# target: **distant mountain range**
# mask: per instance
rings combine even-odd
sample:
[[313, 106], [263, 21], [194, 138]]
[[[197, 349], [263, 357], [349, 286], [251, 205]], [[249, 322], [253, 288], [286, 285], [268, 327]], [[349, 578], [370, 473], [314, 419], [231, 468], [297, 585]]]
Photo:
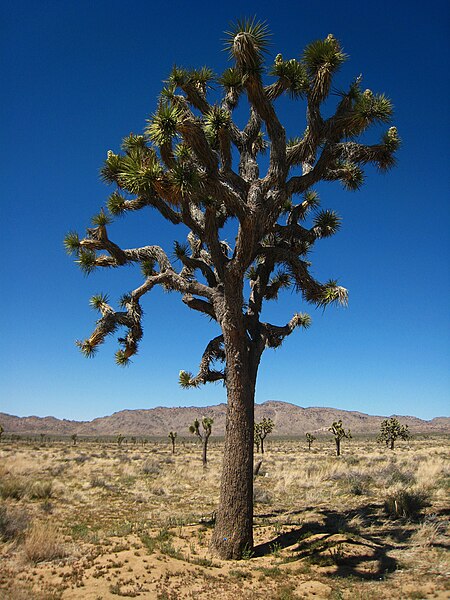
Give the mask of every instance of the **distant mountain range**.
[[[177, 431], [179, 435], [189, 435], [188, 428], [195, 418], [206, 416], [214, 418], [213, 435], [223, 435], [225, 431], [226, 403], [207, 407], [179, 407], [175, 408], [159, 407], [151, 409], [124, 410], [111, 415], [87, 421], [79, 421], [61, 420], [54, 417], [18, 417], [0, 412], [0, 423], [7, 434], [33, 435], [37, 434], [56, 435], [71, 435], [76, 432], [79, 436], [109, 436], [118, 434], [140, 436], [166, 436], [169, 431]], [[325, 432], [334, 420], [342, 419], [344, 426], [351, 429], [353, 433], [374, 433], [379, 431], [381, 421], [387, 417], [369, 415], [360, 412], [318, 407], [304, 408], [293, 404], [280, 401], [269, 401], [255, 405], [255, 418], [258, 422], [264, 417], [272, 419], [275, 424], [274, 435], [283, 436], [303, 435], [307, 432], [318, 433]], [[450, 433], [450, 417], [440, 417], [427, 421], [411, 416], [397, 416], [402, 424], [407, 424], [412, 432], [433, 433]]]

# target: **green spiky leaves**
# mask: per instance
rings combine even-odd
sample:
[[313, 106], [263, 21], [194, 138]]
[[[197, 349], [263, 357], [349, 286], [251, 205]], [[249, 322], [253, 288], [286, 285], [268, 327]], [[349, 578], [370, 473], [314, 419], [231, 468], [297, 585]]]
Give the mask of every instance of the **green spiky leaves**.
[[345, 307], [348, 305], [348, 292], [343, 286], [338, 286], [336, 280], [330, 280], [324, 284], [320, 297], [316, 302], [317, 306], [325, 308], [327, 306], [331, 304], [338, 304]]
[[226, 40], [225, 47], [229, 52], [230, 58], [235, 59], [238, 67], [243, 74], [256, 73], [260, 72], [264, 54], [267, 50], [269, 43], [270, 34], [266, 23], [259, 21], [255, 18], [238, 20], [226, 34]]
[[157, 111], [148, 121], [149, 125], [146, 127], [145, 132], [150, 140], [157, 146], [161, 146], [164, 144], [170, 144], [175, 136], [177, 135], [178, 126], [182, 120], [182, 112], [179, 107], [167, 104], [162, 104]]
[[[124, 189], [132, 194], [144, 194], [151, 190], [154, 184], [162, 176], [162, 168], [157, 159], [155, 153], [150, 151], [145, 158], [139, 153], [135, 153], [122, 157], [120, 169], [117, 175], [117, 183]], [[120, 199], [116, 197], [114, 200], [119, 205]]]
[[209, 67], [204, 66], [199, 69], [189, 70], [174, 65], [167, 81], [171, 89], [172, 88], [183, 87], [189, 84], [193, 84], [200, 89], [204, 89], [215, 77], [214, 73]]
[[219, 133], [227, 130], [230, 126], [230, 113], [227, 111], [215, 105], [205, 116], [204, 121], [204, 130], [208, 139], [212, 144], [216, 144]]
[[115, 190], [109, 197], [107, 201], [107, 208], [110, 213], [115, 216], [120, 216], [124, 214], [125, 210], [125, 206], [126, 199], [119, 193]]
[[343, 114], [339, 120], [341, 128], [347, 136], [355, 136], [362, 133], [372, 124], [377, 122], [384, 123], [388, 122], [392, 116], [393, 112], [393, 105], [389, 98], [383, 94], [373, 94], [370, 90], [366, 90], [360, 93], [354, 102], [352, 109]]
[[112, 218], [108, 215], [102, 209], [100, 212], [91, 219], [92, 224], [98, 227], [104, 227], [112, 223]]
[[333, 35], [329, 34], [324, 40], [317, 40], [309, 44], [304, 50], [302, 60], [310, 76], [314, 77], [323, 69], [329, 72], [335, 72], [348, 57], [342, 50], [339, 41], [335, 39]]
[[209, 83], [215, 79], [215, 75], [212, 69], [208, 67], [204, 66], [199, 69], [197, 69], [190, 71], [189, 76], [190, 80], [195, 84], [201, 88], [206, 87]]
[[266, 292], [264, 296], [266, 300], [274, 300], [278, 299], [278, 294], [280, 290], [289, 288], [291, 284], [291, 276], [287, 273], [283, 271], [278, 271], [270, 281], [266, 289]]
[[218, 81], [224, 88], [228, 90], [233, 89], [237, 91], [241, 90], [243, 85], [242, 80], [242, 75], [238, 69], [232, 67], [225, 70], [221, 76], [219, 77]]
[[332, 34], [329, 34], [326, 39], [313, 42], [305, 48], [302, 59], [310, 79], [310, 98], [312, 102], [317, 103], [322, 102], [328, 96], [331, 86], [332, 76], [336, 72], [347, 57], [343, 52], [339, 43]]
[[338, 178], [342, 184], [345, 189], [349, 191], [356, 191], [360, 189], [364, 182], [364, 173], [362, 169], [357, 165], [353, 163], [349, 162], [343, 162], [339, 164], [338, 173]]
[[129, 366], [130, 362], [131, 362], [129, 358], [124, 350], [118, 350], [115, 354], [115, 361], [117, 365], [124, 367]]
[[315, 216], [314, 221], [314, 226], [313, 230], [316, 237], [320, 238], [329, 237], [335, 234], [339, 230], [341, 223], [341, 218], [335, 211], [329, 210], [322, 210]]
[[136, 150], [141, 150], [146, 148], [146, 141], [144, 135], [135, 135], [131, 132], [130, 135], [124, 138], [122, 142], [122, 148], [124, 152], [129, 153]]
[[104, 182], [108, 183], [112, 183], [116, 181], [118, 174], [120, 170], [121, 161], [121, 157], [109, 150], [107, 154], [107, 158], [100, 172], [101, 177]]
[[306, 313], [296, 313], [291, 321], [291, 322], [294, 327], [300, 327], [304, 329], [308, 329], [311, 325], [312, 324], [312, 320], [310, 316]]
[[80, 239], [78, 233], [74, 232], [69, 232], [65, 237], [63, 243], [68, 255], [78, 254], [80, 247]]
[[277, 55], [274, 64], [269, 73], [271, 75], [276, 76], [287, 81], [288, 85], [287, 90], [289, 95], [293, 98], [302, 97], [304, 93], [308, 91], [309, 87], [309, 82], [307, 72], [304, 65], [295, 59], [291, 59], [286, 61], [282, 59], [281, 55]]
[[105, 294], [100, 293], [93, 296], [91, 298], [89, 302], [92, 308], [99, 311], [103, 311], [101, 310], [109, 306], [108, 303], [109, 300], [107, 295]]
[[141, 271], [145, 278], [150, 277], [155, 274], [155, 260], [149, 259], [147, 259], [141, 262]]
[[188, 253], [188, 244], [178, 243], [180, 242], [176, 241], [174, 243], [174, 255], [178, 260], [182, 260], [187, 257]]
[[195, 380], [193, 374], [189, 372], [181, 370], [179, 374], [179, 384], [181, 388], [186, 389], [192, 388], [199, 387], [199, 383]]
[[96, 254], [93, 250], [83, 249], [78, 252], [78, 258], [75, 262], [79, 265], [82, 271], [87, 275], [93, 272], [96, 266]]
[[199, 191], [201, 186], [201, 178], [200, 174], [193, 164], [185, 163], [178, 163], [173, 166], [171, 170], [167, 172], [167, 179], [175, 196], [186, 197], [191, 195]]
[[132, 297], [130, 293], [126, 293], [122, 295], [119, 300], [119, 304], [121, 308], [128, 308], [126, 307], [130, 304]]
[[97, 347], [94, 345], [88, 340], [81, 341], [77, 340], [75, 343], [80, 350], [83, 355], [87, 358], [93, 358], [95, 355], [97, 351]]

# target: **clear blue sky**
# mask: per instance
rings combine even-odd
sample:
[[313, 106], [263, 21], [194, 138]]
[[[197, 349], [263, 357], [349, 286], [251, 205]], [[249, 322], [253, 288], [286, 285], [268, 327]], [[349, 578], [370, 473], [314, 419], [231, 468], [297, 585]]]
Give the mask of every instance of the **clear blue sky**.
[[[254, 14], [269, 23], [273, 36], [272, 56], [297, 57], [309, 41], [334, 33], [350, 57], [335, 83], [343, 89], [353, 77], [363, 72], [364, 86], [389, 95], [395, 104], [395, 122], [403, 141], [397, 168], [382, 176], [370, 170], [364, 188], [358, 193], [344, 193], [337, 184], [320, 188], [323, 207], [338, 210], [344, 219], [340, 233], [319, 243], [311, 259], [318, 279], [336, 278], [350, 291], [350, 307], [324, 312], [303, 306], [300, 298], [289, 293], [268, 311], [274, 322], [283, 325], [296, 310], [310, 310], [314, 326], [291, 336], [280, 350], [265, 352], [260, 369], [256, 400], [278, 399], [306, 406], [329, 406], [378, 414], [412, 414], [426, 419], [449, 414], [450, 397], [448, 140], [449, 136], [449, 9], [446, 1], [319, 2], [198, 2], [82, 1], [3, 2], [0, 15], [1, 75], [1, 271], [2, 297], [0, 411], [18, 415], [50, 415], [72, 419], [89, 419], [123, 409], [214, 404], [226, 400], [222, 385], [183, 392], [177, 383], [179, 369], [196, 371], [203, 348], [214, 332], [207, 320], [187, 309], [176, 294], [153, 292], [145, 299], [145, 331], [139, 354], [126, 370], [114, 365], [115, 339], [103, 346], [94, 360], [83, 359], [73, 341], [88, 336], [96, 318], [87, 301], [100, 290], [114, 299], [137, 284], [136, 273], [126, 269], [99, 272], [86, 279], [63, 250], [62, 239], [73, 228], [81, 233], [112, 191], [99, 181], [98, 172], [108, 149], [118, 150], [122, 138], [130, 132], [140, 133], [153, 110], [161, 84], [174, 63], [193, 68], [207, 64], [219, 73], [228, 64], [223, 48], [223, 34], [232, 19]], [[182, 241], [180, 231], [161, 220], [155, 212], [144, 211], [113, 223], [110, 237], [125, 246], [160, 244], [170, 252], [173, 238]], [[280, 115], [290, 135], [303, 130], [305, 105], [280, 103]]]

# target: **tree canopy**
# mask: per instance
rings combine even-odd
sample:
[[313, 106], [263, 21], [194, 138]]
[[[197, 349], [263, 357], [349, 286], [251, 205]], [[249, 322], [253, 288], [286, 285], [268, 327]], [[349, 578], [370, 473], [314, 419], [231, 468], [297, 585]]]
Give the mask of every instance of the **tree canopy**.
[[[335, 115], [324, 119], [319, 108], [332, 92], [332, 77], [347, 58], [338, 40], [331, 34], [306, 46], [301, 59], [277, 57], [267, 71], [272, 83], [263, 83], [264, 60], [268, 47], [267, 25], [252, 20], [239, 22], [226, 39], [233, 65], [217, 77], [209, 67], [189, 71], [175, 65], [163, 87], [157, 107], [142, 135], [129, 134], [123, 141], [121, 154], [110, 150], [101, 172], [103, 180], [117, 187], [107, 200], [107, 210], [95, 215], [84, 239], [72, 232], [65, 238], [65, 245], [87, 275], [97, 268], [113, 268], [136, 263], [142, 268], [143, 284], [120, 298], [121, 311], [114, 310], [104, 292], [91, 298], [90, 303], [102, 315], [92, 335], [78, 344], [85, 356], [92, 356], [106, 336], [125, 328], [115, 360], [123, 366], [136, 353], [143, 334], [141, 299], [157, 285], [181, 293], [184, 304], [220, 322], [215, 297], [223, 293], [222, 286], [226, 271], [237, 271], [248, 278], [250, 284], [247, 301], [243, 303], [243, 316], [249, 336], [264, 346], [276, 348], [296, 328], [310, 326], [310, 316], [297, 312], [283, 327], [259, 321], [263, 301], [275, 300], [282, 289], [295, 288], [308, 303], [323, 307], [334, 302], [347, 304], [347, 290], [332, 279], [322, 284], [312, 276], [308, 256], [318, 240], [335, 234], [342, 222], [336, 211], [320, 208], [319, 195], [311, 188], [321, 180], [338, 181], [348, 190], [358, 190], [363, 182], [363, 166], [371, 162], [384, 171], [392, 166], [399, 140], [395, 126], [388, 129], [377, 144], [367, 146], [356, 139], [375, 123], [389, 121], [393, 106], [386, 96], [361, 87], [361, 76], [357, 77], [346, 91], [339, 92]], [[154, 207], [166, 221], [189, 228], [186, 242], [175, 241], [172, 256], [157, 245], [123, 249], [110, 239], [107, 230], [113, 218], [148, 207]], [[307, 99], [306, 126], [298, 137], [288, 139], [274, 108], [275, 100], [284, 93], [294, 100]], [[225, 378], [223, 371], [210, 368], [213, 361], [225, 361], [222, 335], [208, 342], [197, 376], [182, 370], [179, 383], [185, 387]], [[232, 114], [244, 94], [249, 104], [249, 119], [242, 131], [233, 123]], [[219, 235], [227, 222], [236, 221], [238, 228], [234, 246]], [[268, 170], [260, 177], [259, 156], [269, 150]], [[216, 95], [216, 103], [209, 100], [208, 95]]]

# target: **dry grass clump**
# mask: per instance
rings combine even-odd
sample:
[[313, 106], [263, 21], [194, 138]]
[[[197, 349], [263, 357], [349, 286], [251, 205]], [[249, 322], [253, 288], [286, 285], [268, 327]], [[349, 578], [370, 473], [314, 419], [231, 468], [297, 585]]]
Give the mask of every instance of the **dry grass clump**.
[[411, 537], [411, 541], [416, 545], [422, 547], [429, 547], [438, 544], [445, 544], [448, 525], [447, 526], [436, 518], [436, 515], [430, 515], [421, 523]]
[[28, 514], [24, 509], [20, 508], [1, 506], [0, 509], [0, 539], [3, 541], [21, 541], [30, 523], [30, 518]]
[[25, 538], [23, 547], [26, 558], [31, 562], [35, 564], [41, 562], [64, 558], [68, 555], [67, 548], [59, 531], [55, 525], [47, 521], [48, 522], [35, 522], [29, 530]]
[[384, 508], [387, 515], [393, 518], [400, 518], [400, 517], [412, 519], [417, 518], [422, 510], [429, 505], [429, 495], [425, 490], [419, 489], [408, 489], [403, 487], [399, 487], [392, 491], [385, 497]]
[[14, 499], [19, 500], [24, 497], [27, 492], [28, 488], [28, 481], [21, 477], [12, 475], [4, 476], [0, 482], [0, 497], [3, 499]]
[[153, 460], [147, 459], [144, 463], [142, 467], [142, 472], [147, 475], [159, 475], [161, 472], [161, 468], [159, 464], [155, 461]]
[[48, 499], [52, 497], [54, 492], [53, 487], [53, 482], [49, 480], [47, 481], [38, 481], [31, 482], [29, 489], [29, 496], [31, 499], [35, 499], [39, 500], [44, 499]]

